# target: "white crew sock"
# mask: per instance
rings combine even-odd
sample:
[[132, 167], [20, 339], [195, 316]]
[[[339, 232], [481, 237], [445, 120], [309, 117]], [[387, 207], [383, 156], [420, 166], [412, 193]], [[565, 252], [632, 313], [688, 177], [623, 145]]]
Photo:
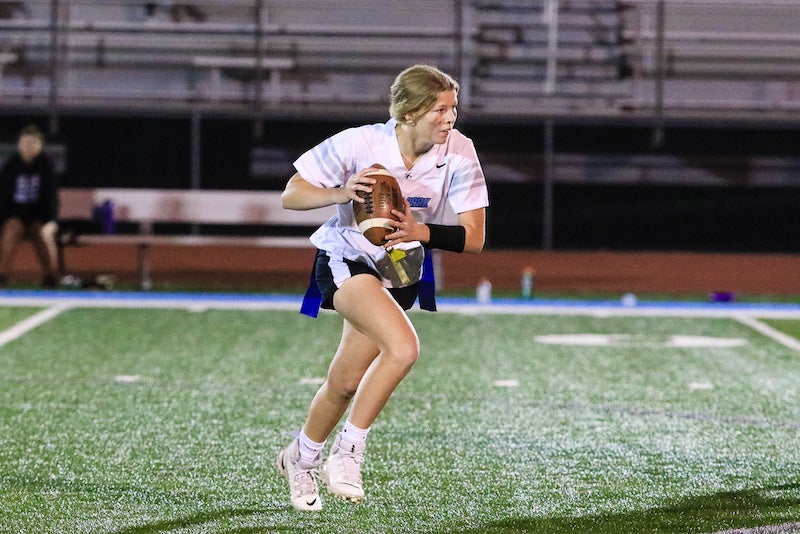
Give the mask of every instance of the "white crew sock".
[[368, 428], [364, 429], [354, 426], [348, 419], [344, 424], [340, 434], [342, 439], [352, 444], [356, 444], [365, 443], [367, 435], [370, 429]]
[[312, 440], [308, 437], [302, 428], [298, 436], [300, 458], [306, 462], [313, 463], [317, 460], [326, 442], [319, 443]]

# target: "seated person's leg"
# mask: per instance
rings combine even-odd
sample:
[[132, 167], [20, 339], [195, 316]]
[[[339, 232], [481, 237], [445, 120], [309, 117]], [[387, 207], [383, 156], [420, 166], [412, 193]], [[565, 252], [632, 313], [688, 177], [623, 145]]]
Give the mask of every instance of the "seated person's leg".
[[0, 284], [4, 285], [7, 284], [9, 274], [18, 245], [23, 236], [24, 228], [22, 221], [18, 218], [14, 217], [5, 221], [0, 232]]
[[43, 278], [42, 285], [45, 287], [57, 287], [59, 275], [58, 254], [56, 239], [58, 227], [56, 221], [50, 221], [42, 225], [37, 221], [33, 221], [28, 229], [43, 271]]

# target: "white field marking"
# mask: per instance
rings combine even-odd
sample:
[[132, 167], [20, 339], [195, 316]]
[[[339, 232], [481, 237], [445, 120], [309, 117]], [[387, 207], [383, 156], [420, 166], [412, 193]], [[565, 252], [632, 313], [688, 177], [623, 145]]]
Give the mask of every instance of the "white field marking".
[[787, 534], [800, 532], [800, 522], [793, 522], [774, 525], [769, 525], [750, 528], [731, 529], [729, 530], [717, 531], [711, 534]]
[[747, 341], [743, 339], [733, 338], [721, 338], [702, 336], [675, 335], [669, 336], [656, 336], [621, 334], [567, 334], [565, 335], [547, 335], [537, 336], [533, 339], [538, 343], [548, 344], [582, 346], [598, 346], [631, 347], [635, 346], [673, 348], [711, 348], [734, 347], [746, 345]]
[[69, 304], [56, 304], [39, 312], [21, 321], [0, 333], [0, 348], [10, 342], [19, 338], [31, 330], [49, 321], [61, 313], [71, 308]]
[[491, 384], [496, 387], [519, 387], [519, 381], [514, 379], [507, 379], [505, 380], [496, 380]]
[[709, 382], [693, 382], [688, 385], [690, 390], [712, 390], [714, 387], [713, 383]]
[[610, 335], [602, 334], [570, 334], [562, 335], [554, 334], [552, 335], [542, 335], [534, 337], [534, 341], [544, 344], [568, 345], [581, 346], [610, 346], [613, 342]]
[[673, 335], [667, 343], [667, 347], [684, 348], [702, 347], [715, 348], [734, 347], [747, 345], [747, 340], [739, 338], [730, 338], [702, 336]]
[[326, 379], [322, 377], [303, 377], [299, 379], [299, 384], [304, 385], [320, 385], [324, 383]]
[[137, 383], [140, 379], [140, 375], [116, 375], [113, 380], [118, 383]]
[[747, 326], [768, 337], [790, 349], [800, 352], [800, 341], [795, 338], [777, 330], [753, 317], [742, 315], [733, 317], [739, 322]]

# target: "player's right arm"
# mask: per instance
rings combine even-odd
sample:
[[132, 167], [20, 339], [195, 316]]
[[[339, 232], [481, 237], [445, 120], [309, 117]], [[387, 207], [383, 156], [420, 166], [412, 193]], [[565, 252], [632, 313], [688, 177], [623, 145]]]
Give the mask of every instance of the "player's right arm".
[[375, 183], [375, 179], [364, 177], [364, 174], [375, 169], [366, 168], [349, 177], [343, 186], [335, 187], [325, 187], [317, 186], [304, 179], [299, 173], [295, 173], [290, 179], [281, 195], [282, 207], [286, 209], [299, 210], [308, 210], [336, 204], [345, 204], [352, 200], [363, 202], [356, 192], [361, 191], [371, 191], [371, 184]]

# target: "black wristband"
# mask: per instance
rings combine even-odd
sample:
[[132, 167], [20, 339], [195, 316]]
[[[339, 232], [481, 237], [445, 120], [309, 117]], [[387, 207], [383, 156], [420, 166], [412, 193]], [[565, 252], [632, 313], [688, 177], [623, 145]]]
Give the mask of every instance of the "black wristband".
[[430, 237], [427, 243], [428, 248], [434, 248], [461, 253], [464, 251], [466, 238], [466, 230], [464, 226], [457, 225], [453, 226], [447, 225], [427, 224], [430, 232]]

